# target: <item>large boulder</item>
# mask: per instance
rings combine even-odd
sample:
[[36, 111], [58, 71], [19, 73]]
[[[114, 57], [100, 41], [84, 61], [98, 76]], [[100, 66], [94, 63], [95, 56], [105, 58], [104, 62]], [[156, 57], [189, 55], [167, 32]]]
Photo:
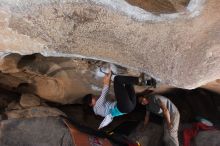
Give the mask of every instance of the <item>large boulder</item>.
[[[2, 57], [11, 52], [23, 54], [41, 53], [46, 56], [84, 57], [113, 62], [127, 67], [146, 72], [158, 80], [171, 85], [184, 88], [195, 88], [220, 77], [220, 53], [219, 49], [220, 27], [220, 3], [216, 0], [190, 0], [188, 4], [182, 7], [179, 11], [175, 11], [177, 6], [171, 3], [169, 7], [174, 5], [174, 11], [170, 11], [168, 15], [165, 11], [156, 15], [145, 10], [130, 4], [123, 0], [119, 1], [111, 0], [93, 0], [89, 1], [81, 0], [46, 0], [42, 1], [36, 0], [27, 1], [7, 0], [0, 0], [0, 49]], [[6, 67], [4, 70], [9, 71]]]
[[3, 146], [37, 146], [35, 145], [42, 146], [72, 146], [74, 145], [68, 129], [60, 118], [52, 117], [47, 117], [45, 118], [40, 118], [22, 119], [4, 120], [0, 122], [0, 145]]

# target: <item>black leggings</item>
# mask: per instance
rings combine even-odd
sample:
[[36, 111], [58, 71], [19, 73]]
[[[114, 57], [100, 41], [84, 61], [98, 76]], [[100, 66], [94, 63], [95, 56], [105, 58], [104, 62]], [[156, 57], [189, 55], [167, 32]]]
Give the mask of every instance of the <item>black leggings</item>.
[[138, 77], [124, 76], [116, 76], [114, 79], [114, 89], [115, 95], [117, 102], [117, 108], [118, 108], [120, 112], [125, 113], [129, 113], [134, 110], [134, 109], [136, 105], [136, 97], [134, 87], [133, 85], [136, 84], [137, 86], [138, 82]]

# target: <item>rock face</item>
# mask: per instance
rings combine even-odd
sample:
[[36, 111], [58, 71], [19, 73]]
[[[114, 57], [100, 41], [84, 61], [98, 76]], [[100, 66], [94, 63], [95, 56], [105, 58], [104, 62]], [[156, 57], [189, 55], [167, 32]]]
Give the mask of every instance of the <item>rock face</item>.
[[38, 106], [40, 107], [33, 107], [25, 109], [15, 110], [5, 112], [5, 116], [6, 115], [8, 119], [14, 119], [25, 118], [42, 117], [51, 117], [55, 116], [53, 117], [61, 116], [61, 115], [65, 116], [65, 114], [59, 110], [55, 108], [48, 107], [42, 106]]
[[22, 146], [34, 146], [38, 145], [45, 146], [73, 146], [73, 144], [72, 139], [68, 130], [65, 126], [61, 119], [53, 117], [48, 117], [50, 118], [41, 118], [23, 119], [9, 120], [5, 120], [0, 122], [1, 127], [0, 128], [0, 145], [3, 146], [13, 146], [17, 145]]
[[32, 94], [24, 94], [21, 96], [20, 103], [22, 107], [30, 107], [39, 106], [40, 105], [40, 101], [39, 97], [36, 96]]
[[[97, 67], [104, 62], [97, 61], [85, 60], [68, 58], [52, 57], [43, 57], [42, 55], [38, 54], [23, 56], [20, 55], [19, 59], [17, 59], [18, 54], [11, 54], [5, 57], [8, 59], [3, 60], [2, 69], [2, 73], [0, 73], [0, 87], [22, 94], [20, 103], [24, 106], [31, 103], [33, 100], [27, 96], [37, 95], [39, 98], [51, 101], [65, 104], [74, 102], [78, 99], [89, 93], [98, 94], [102, 89], [102, 77], [97, 76]], [[10, 69], [6, 68], [8, 63], [10, 67], [11, 65]], [[9, 62], [13, 62], [13, 64]]]
[[[42, 1], [34, 0], [28, 1], [4, 0], [0, 0], [0, 49], [3, 57], [11, 52], [23, 54], [41, 53], [46, 56], [84, 57], [108, 61], [141, 71], [146, 72], [158, 80], [171, 85], [183, 88], [195, 88], [220, 77], [220, 45], [219, 41], [220, 35], [220, 18], [219, 11], [220, 3], [216, 0], [190, 0], [188, 4], [186, 3], [180, 11], [168, 14], [164, 14], [166, 11], [156, 15], [147, 11], [131, 5], [125, 1], [101, 0], [103, 1], [95, 0], [88, 1], [80, 0], [70, 0], [66, 1], [62, 0], [48, 0]], [[168, 7], [176, 6], [174, 3]], [[175, 10], [180, 10], [176, 7]], [[6, 71], [10, 69], [5, 68]]]
[[9, 103], [6, 110], [8, 111], [13, 110], [21, 110], [22, 109], [21, 105], [17, 102], [15, 101], [11, 101], [13, 102]]

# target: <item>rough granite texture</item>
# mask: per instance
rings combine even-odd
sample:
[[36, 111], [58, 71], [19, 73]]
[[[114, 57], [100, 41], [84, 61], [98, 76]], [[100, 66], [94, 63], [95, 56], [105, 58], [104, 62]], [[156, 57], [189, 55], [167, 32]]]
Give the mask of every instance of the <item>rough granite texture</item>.
[[[195, 8], [191, 5], [182, 12], [168, 15], [154, 15], [138, 8], [130, 5], [124, 1], [120, 1], [78, 0], [59, 1], [57, 0], [25, 0], [21, 1], [13, 0], [0, 0], [0, 49], [2, 57], [7, 53], [12, 52], [23, 54], [30, 54], [38, 52], [48, 56], [84, 57], [98, 59], [116, 63], [121, 65], [127, 67], [146, 72], [158, 80], [171, 85], [183, 88], [194, 88], [203, 85], [220, 77], [220, 14], [220, 3], [216, 0], [207, 0], [201, 5], [199, 10], [194, 10], [189, 8]], [[190, 0], [196, 3], [200, 2], [196, 0]]]
[[46, 118], [40, 118], [22, 119], [4, 120], [0, 122], [0, 145], [3, 146], [62, 146], [72, 146], [74, 145], [72, 141], [72, 139], [68, 130], [61, 119], [56, 117], [48, 117]]
[[24, 118], [24, 119], [36, 117], [53, 117], [62, 116], [60, 115], [65, 116], [65, 114], [59, 110], [55, 108], [47, 107], [43, 106], [39, 106], [37, 107], [33, 107], [19, 110], [15, 110], [7, 111], [6, 110], [5, 115], [7, 115], [7, 118], [10, 119], [19, 119]]

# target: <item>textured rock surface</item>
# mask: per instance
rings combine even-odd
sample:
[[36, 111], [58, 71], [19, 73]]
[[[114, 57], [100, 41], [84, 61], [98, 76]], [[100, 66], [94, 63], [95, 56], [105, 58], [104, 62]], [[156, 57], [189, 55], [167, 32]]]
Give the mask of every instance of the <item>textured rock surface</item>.
[[20, 105], [21, 104], [15, 101], [11, 101], [13, 102], [9, 103], [6, 109], [7, 111], [14, 110], [21, 110], [22, 108], [22, 106]]
[[8, 119], [12, 119], [25, 118], [42, 117], [58, 116], [62, 115], [65, 116], [65, 114], [59, 110], [55, 108], [49, 107], [40, 106], [36, 107], [33, 107], [25, 109], [15, 110], [5, 112], [5, 115], [7, 115]]
[[[10, 89], [10, 91], [19, 92], [23, 94], [34, 94], [42, 98], [50, 101], [62, 103], [64, 104], [71, 103], [89, 93], [93, 93], [96, 94], [100, 92], [102, 88], [102, 77], [97, 76], [97, 67], [104, 62], [87, 60], [53, 57], [44, 57], [41, 55], [37, 54], [25, 56], [19, 56], [20, 59], [14, 58], [17, 54], [12, 54], [5, 57], [3, 68], [2, 71], [5, 73], [0, 73], [0, 86], [5, 89]], [[10, 70], [6, 70], [7, 62], [10, 66], [10, 62], [16, 63], [11, 66]]]
[[220, 18], [219, 11], [220, 3], [216, 0], [203, 0], [190, 0], [188, 7], [183, 9], [182, 12], [166, 15], [155, 15], [147, 12], [137, 7], [130, 5], [124, 1], [108, 1], [90, 0], [92, 1], [76, 0], [61, 1], [55, 0], [46, 0], [42, 1], [34, 0], [30, 1], [0, 0], [0, 48], [3, 57], [8, 52], [15, 52], [23, 54], [30, 54], [35, 52], [39, 52], [45, 55], [56, 56], [71, 56], [86, 57], [114, 62], [125, 66], [146, 72], [162, 82], [179, 87], [188, 88], [194, 88], [219, 78], [220, 74], [220, 53], [219, 49], [220, 45], [219, 41], [220, 35]]
[[21, 96], [20, 103], [22, 107], [28, 107], [39, 106], [40, 105], [40, 101], [39, 97], [36, 96], [32, 94], [24, 94]]
[[0, 145], [3, 146], [34, 146], [38, 145], [41, 146], [71, 146], [73, 145], [72, 140], [70, 134], [68, 130], [65, 126], [61, 119], [52, 117], [48, 117], [46, 118], [38, 118], [24, 119], [8, 120], [4, 120], [0, 122]]

